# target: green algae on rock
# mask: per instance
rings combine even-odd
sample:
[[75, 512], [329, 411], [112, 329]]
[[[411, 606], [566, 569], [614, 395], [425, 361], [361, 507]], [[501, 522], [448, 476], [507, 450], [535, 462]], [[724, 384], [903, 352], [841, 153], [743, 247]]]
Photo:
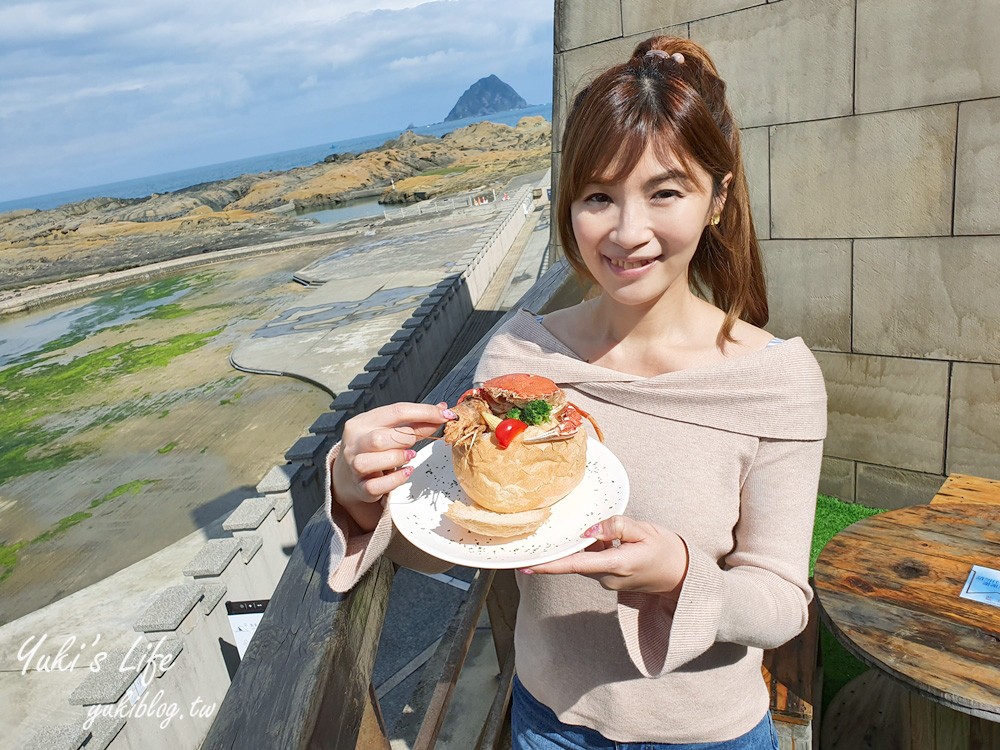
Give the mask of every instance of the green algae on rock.
[[[54, 442], [70, 430], [66, 427], [50, 427], [45, 424], [48, 417], [72, 410], [74, 397], [85, 391], [104, 386], [116, 378], [151, 368], [164, 367], [177, 357], [201, 347], [224, 329], [218, 328], [210, 331], [179, 334], [163, 341], [143, 344], [130, 341], [100, 348], [76, 357], [68, 362], [53, 361], [45, 354], [0, 370], [0, 396], [5, 404], [0, 416], [0, 485], [11, 478], [64, 465], [85, 455], [87, 449], [82, 446], [53, 446]], [[81, 427], [81, 432], [103, 422], [96, 420]]]

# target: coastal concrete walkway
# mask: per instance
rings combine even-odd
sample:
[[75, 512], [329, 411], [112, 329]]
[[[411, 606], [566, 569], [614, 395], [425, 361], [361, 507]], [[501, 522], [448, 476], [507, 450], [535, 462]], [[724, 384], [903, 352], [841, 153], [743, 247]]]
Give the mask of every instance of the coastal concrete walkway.
[[18, 289], [0, 291], [0, 316], [19, 313], [51, 305], [60, 301], [76, 298], [104, 290], [142, 283], [197, 267], [279, 252], [316, 243], [336, 241], [356, 235], [359, 219], [342, 225], [319, 225], [287, 238], [264, 243], [182, 257], [118, 271], [91, 274], [87, 276]]
[[[426, 222], [361, 239], [355, 249], [333, 254], [329, 263], [318, 263], [302, 270], [316, 281], [325, 281], [308, 308], [288, 311], [243, 348], [240, 358], [264, 363], [258, 371], [291, 372], [336, 393], [343, 389], [420, 302], [420, 292], [450, 273], [451, 256], [494, 216], [491, 214], [428, 216]], [[104, 580], [0, 628], [0, 747], [26, 747], [39, 728], [79, 721], [81, 711], [66, 701], [83, 680], [95, 653], [128, 649], [139, 635], [132, 625], [161, 590], [184, 583], [182, 571], [209, 539], [225, 536], [222, 519]], [[387, 724], [391, 729], [405, 714], [406, 703], [420, 677], [420, 671], [462, 599], [474, 571], [456, 568], [448, 575], [430, 577], [401, 570], [394, 587], [375, 670], [375, 686]], [[548, 244], [548, 205], [531, 212], [481, 301], [499, 315], [526, 291], [545, 267]], [[498, 671], [487, 629], [481, 629], [473, 646], [456, 700], [459, 704], [441, 733], [442, 748], [473, 747]], [[540, 179], [538, 173], [511, 182], [511, 192], [527, 184], [548, 185], [548, 173]], [[393, 748], [408, 748], [413, 738], [393, 735]], [[338, 321], [351, 330], [331, 335]], [[286, 366], [273, 365], [279, 358]], [[45, 641], [32, 655], [40, 639]]]
[[430, 226], [423, 224], [404, 234], [396, 232], [361, 237], [345, 249], [339, 250], [299, 271], [294, 278], [316, 288], [304, 298], [304, 304], [285, 311], [234, 348], [229, 360], [238, 369], [254, 373], [290, 375], [316, 384], [334, 395], [344, 390], [365, 365], [448, 275], [455, 275], [455, 258], [461, 257], [483, 232], [484, 224], [498, 216], [499, 204], [493, 204], [435, 219]]

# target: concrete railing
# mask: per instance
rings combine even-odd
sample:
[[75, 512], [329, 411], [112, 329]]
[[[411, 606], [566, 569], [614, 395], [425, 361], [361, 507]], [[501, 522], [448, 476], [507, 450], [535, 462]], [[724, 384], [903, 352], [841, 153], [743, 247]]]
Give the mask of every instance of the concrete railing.
[[324, 415], [312, 428], [323, 435], [335, 432], [342, 421], [353, 414], [381, 405], [415, 397], [424, 391], [441, 361], [445, 358], [455, 337], [477, 305], [532, 210], [531, 188], [525, 186], [510, 200], [511, 208], [488, 225], [466, 254], [456, 260], [455, 273], [443, 279], [381, 349], [365, 368], [333, 402], [332, 413]]
[[[387, 606], [394, 566], [383, 556], [347, 594], [335, 594], [326, 587], [325, 578], [331, 564], [331, 528], [319, 511], [305, 528], [251, 645], [202, 747], [213, 750], [237, 747], [273, 748], [312, 747], [347, 748], [389, 748], [372, 680], [374, 658]], [[480, 571], [435, 650], [413, 695], [405, 723], [413, 723], [414, 748], [434, 747], [484, 606], [488, 610], [498, 661], [503, 667], [477, 746], [493, 749], [503, 742], [506, 709], [513, 674], [512, 633], [518, 591], [509, 571]], [[517, 304], [542, 312], [581, 299], [582, 290], [563, 261], [548, 271]], [[475, 365], [488, 338], [488, 332], [429, 392], [425, 400], [453, 402], [470, 384]], [[334, 440], [345, 415], [341, 412], [312, 427]], [[316, 451], [314, 461], [322, 460], [326, 452]]]
[[490, 203], [475, 204], [472, 198], [444, 198], [442, 199], [434, 199], [396, 208], [383, 207], [383, 216], [387, 220], [420, 216], [447, 211], [452, 211], [464, 209], [496, 210]]
[[299, 515], [309, 517], [319, 506], [317, 472], [312, 463], [313, 452], [322, 453], [325, 441], [318, 435], [300, 439], [285, 456], [296, 460], [272, 469], [257, 486], [258, 496], [244, 500], [223, 524], [230, 536], [210, 540], [183, 568], [184, 583], [162, 590], [132, 624], [138, 636], [131, 648], [109, 652], [99, 671], [89, 673], [69, 697], [69, 704], [81, 707], [78, 722], [41, 729], [27, 747], [42, 750], [123, 748], [168, 749], [197, 747], [207, 732], [240, 662], [223, 600], [268, 600], [298, 539], [297, 514], [288, 512], [296, 506]]
[[[240, 661], [223, 601], [269, 600], [304, 527], [322, 506], [321, 467], [346, 418], [377, 405], [419, 397], [488, 286], [532, 209], [531, 190], [526, 187], [515, 195], [509, 210], [492, 221], [456, 266], [456, 273], [443, 281], [333, 403], [331, 411], [322, 415], [284, 455], [285, 463], [272, 467], [256, 486], [257, 496], [244, 500], [222, 525], [227, 536], [210, 540], [183, 568], [184, 583], [162, 590], [132, 624], [141, 644], [129, 653], [110, 653], [101, 670], [87, 674], [68, 700], [79, 709], [79, 721], [41, 728], [27, 747], [39, 750], [102, 750], [106, 748], [198, 748], [212, 724], [215, 710], [224, 698]], [[125, 661], [136, 669], [116, 668]], [[165, 722], [174, 705], [177, 713]], [[146, 705], [141, 716], [136, 706]]]

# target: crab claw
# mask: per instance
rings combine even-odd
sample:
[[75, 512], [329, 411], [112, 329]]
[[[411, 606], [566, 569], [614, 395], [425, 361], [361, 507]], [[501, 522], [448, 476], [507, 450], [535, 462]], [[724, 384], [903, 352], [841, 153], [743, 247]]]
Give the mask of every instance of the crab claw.
[[571, 439], [575, 434], [575, 430], [567, 433], [561, 433], [558, 426], [547, 431], [528, 438], [522, 438], [522, 442], [526, 444], [532, 444], [546, 442], [552, 442]]
[[523, 439], [524, 444], [538, 443], [571, 439], [581, 427], [584, 418], [590, 421], [600, 441], [604, 442], [603, 433], [596, 421], [591, 415], [572, 403], [567, 403], [564, 409], [558, 414], [556, 426], [542, 433]]
[[[570, 404], [577, 413], [588, 420], [591, 424], [600, 442], [604, 443], [604, 437], [603, 432], [594, 417], [574, 404]], [[582, 420], [578, 423], [582, 425]]]
[[459, 398], [456, 403], [462, 403], [465, 399], [473, 397], [481, 397], [482, 383], [474, 383], [473, 387], [463, 393]]

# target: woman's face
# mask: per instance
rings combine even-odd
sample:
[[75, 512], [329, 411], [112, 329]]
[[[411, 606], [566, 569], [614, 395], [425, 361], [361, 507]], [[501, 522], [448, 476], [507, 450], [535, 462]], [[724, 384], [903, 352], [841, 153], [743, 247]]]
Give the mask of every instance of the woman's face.
[[572, 226], [583, 262], [606, 294], [621, 303], [632, 305], [654, 304], [669, 290], [688, 291], [688, 270], [702, 233], [714, 214], [720, 211], [729, 177], [725, 179], [720, 200], [713, 200], [710, 175], [692, 160], [686, 172], [677, 158], [662, 164], [650, 146], [629, 175], [622, 182], [608, 183], [597, 181], [588, 183], [571, 207]]

